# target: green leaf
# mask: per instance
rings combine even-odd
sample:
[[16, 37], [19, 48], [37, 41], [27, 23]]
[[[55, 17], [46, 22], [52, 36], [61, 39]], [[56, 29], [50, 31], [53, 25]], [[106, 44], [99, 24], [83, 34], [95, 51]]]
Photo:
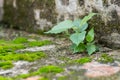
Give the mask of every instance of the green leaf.
[[71, 20], [66, 20], [62, 22], [61, 22], [52, 28], [50, 31], [44, 33], [60, 33], [69, 29], [73, 27], [74, 26]]
[[85, 51], [85, 45], [81, 43], [81, 44], [74, 49], [74, 52], [81, 52]]
[[92, 42], [94, 39], [94, 29], [92, 28], [88, 33], [86, 37], [87, 42]]
[[96, 51], [96, 46], [93, 44], [87, 44], [87, 46], [86, 46], [88, 54], [90, 55]]
[[81, 22], [81, 19], [77, 19], [73, 21], [73, 23], [75, 27], [79, 27]]
[[91, 19], [95, 14], [96, 16], [96, 13], [90, 13], [89, 15], [84, 17], [81, 22], [80, 26], [82, 26], [87, 23], [87, 21]]
[[88, 27], [88, 23], [85, 23], [84, 25], [80, 27], [80, 32], [85, 31]]
[[74, 24], [73, 30], [76, 32], [80, 32], [79, 26], [80, 26], [81, 19], [77, 19], [73, 21], [73, 26]]
[[85, 51], [85, 45], [82, 43], [78, 46], [75, 44], [72, 45], [71, 48], [73, 51], [73, 53], [81, 52]]
[[75, 33], [70, 36], [70, 40], [75, 44], [78, 46], [82, 41], [83, 43], [83, 41], [85, 38], [86, 31], [81, 32], [83, 33]]
[[79, 32], [85, 31], [88, 27], [88, 24], [86, 22], [84, 25], [80, 26], [82, 20], [80, 19], [75, 20], [73, 22], [75, 28], [76, 26], [76, 30]]

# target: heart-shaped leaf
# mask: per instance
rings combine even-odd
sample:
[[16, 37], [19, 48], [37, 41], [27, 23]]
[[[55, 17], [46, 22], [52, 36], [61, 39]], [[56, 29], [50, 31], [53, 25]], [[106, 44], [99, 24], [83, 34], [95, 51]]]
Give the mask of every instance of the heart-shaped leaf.
[[80, 26], [83, 26], [86, 22], [87, 24], [87, 21], [91, 19], [95, 14], [96, 16], [96, 13], [90, 13], [89, 15], [84, 17], [81, 22]]
[[88, 33], [86, 37], [87, 42], [92, 42], [94, 39], [94, 29], [92, 28]]
[[81, 19], [77, 19], [73, 21], [73, 23], [75, 27], [79, 27], [81, 22]]
[[80, 26], [80, 32], [85, 31], [88, 27], [88, 23], [86, 23], [82, 26]]
[[56, 33], [54, 34], [59, 33], [60, 33], [69, 29], [73, 27], [74, 26], [71, 20], [66, 20], [62, 22], [61, 22], [57, 25], [53, 27], [50, 31], [44, 33]]
[[78, 46], [82, 41], [83, 43], [83, 41], [85, 38], [86, 31], [81, 32], [83, 33], [75, 33], [70, 36], [70, 40], [75, 44]]
[[86, 46], [88, 54], [90, 55], [96, 51], [96, 46], [93, 44], [87, 44], [87, 46]]

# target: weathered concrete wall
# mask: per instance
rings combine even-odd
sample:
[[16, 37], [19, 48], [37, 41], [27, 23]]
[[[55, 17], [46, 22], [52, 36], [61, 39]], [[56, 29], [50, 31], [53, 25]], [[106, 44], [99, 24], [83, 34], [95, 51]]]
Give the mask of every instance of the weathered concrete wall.
[[[96, 12], [100, 14], [99, 16], [93, 18], [90, 22], [90, 26], [96, 27], [95, 28], [97, 34], [103, 35], [108, 34], [112, 32], [116, 32], [120, 33], [120, 0], [4, 0], [4, 10], [4, 15], [2, 20], [11, 24], [11, 27], [15, 27], [29, 31], [33, 31], [35, 32], [41, 30], [47, 30], [51, 27], [56, 23], [66, 19], [76, 19], [89, 13], [90, 12]], [[3, 0], [0, 0], [1, 1], [3, 1]]]

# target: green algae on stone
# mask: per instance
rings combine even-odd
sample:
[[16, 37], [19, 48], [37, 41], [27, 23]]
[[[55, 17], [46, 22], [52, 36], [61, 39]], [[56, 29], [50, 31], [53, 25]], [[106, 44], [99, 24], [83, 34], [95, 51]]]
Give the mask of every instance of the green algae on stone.
[[101, 54], [101, 55], [98, 60], [98, 62], [105, 63], [110, 63], [114, 62], [114, 61], [113, 57], [108, 54], [105, 53]]

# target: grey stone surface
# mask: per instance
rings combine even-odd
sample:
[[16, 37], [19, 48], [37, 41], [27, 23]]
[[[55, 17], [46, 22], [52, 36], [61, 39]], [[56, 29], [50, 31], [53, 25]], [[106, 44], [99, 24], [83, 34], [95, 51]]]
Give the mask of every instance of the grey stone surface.
[[106, 36], [102, 36], [100, 40], [100, 43], [103, 43], [105, 46], [116, 49], [120, 49], [120, 34], [116, 33], [112, 33], [112, 34]]
[[[9, 23], [13, 26], [19, 26], [20, 29], [24, 29], [25, 30], [37, 32], [39, 30], [47, 30], [53, 26], [53, 25], [62, 20], [71, 19], [76, 19], [91, 12], [95, 12], [99, 13], [100, 18], [100, 22], [96, 22], [95, 23], [96, 19], [93, 24], [97, 26], [93, 26], [95, 27], [99, 26], [100, 28], [100, 29], [98, 28], [101, 32], [101, 28], [102, 29], [100, 25], [104, 26], [103, 27], [109, 23], [112, 23], [112, 26], [111, 24], [110, 24], [113, 28], [116, 27], [120, 32], [118, 25], [120, 25], [119, 21], [120, 13], [120, 4], [119, 0], [53, 0], [49, 1], [43, 0], [42, 1], [36, 0], [30, 0], [32, 1], [26, 0], [4, 0], [4, 13], [3, 20]], [[107, 26], [106, 28], [105, 26], [105, 30], [108, 28], [112, 29], [109, 26]], [[1, 1], [0, 4], [3, 5], [3, 0], [0, 0]], [[2, 9], [0, 12], [1, 13], [2, 13]], [[1, 14], [0, 17], [2, 17]], [[114, 24], [116, 25], [113, 25], [113, 22]], [[102, 21], [104, 22], [101, 22]]]

